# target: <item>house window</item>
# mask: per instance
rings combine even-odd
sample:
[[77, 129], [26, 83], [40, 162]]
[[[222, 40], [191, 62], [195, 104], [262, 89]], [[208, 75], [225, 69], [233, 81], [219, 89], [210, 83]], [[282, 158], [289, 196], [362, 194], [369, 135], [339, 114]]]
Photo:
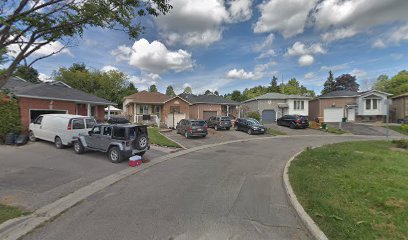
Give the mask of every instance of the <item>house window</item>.
[[180, 106], [171, 106], [170, 108], [170, 112], [173, 113], [173, 112], [178, 113], [180, 113]]
[[370, 110], [371, 108], [371, 99], [366, 99], [366, 110]]
[[139, 112], [141, 114], [148, 114], [149, 106], [147, 105], [140, 105]]
[[294, 109], [297, 110], [304, 110], [304, 101], [294, 101]]
[[374, 110], [378, 109], [378, 100], [377, 99], [373, 99], [373, 104], [372, 102], [373, 108]]

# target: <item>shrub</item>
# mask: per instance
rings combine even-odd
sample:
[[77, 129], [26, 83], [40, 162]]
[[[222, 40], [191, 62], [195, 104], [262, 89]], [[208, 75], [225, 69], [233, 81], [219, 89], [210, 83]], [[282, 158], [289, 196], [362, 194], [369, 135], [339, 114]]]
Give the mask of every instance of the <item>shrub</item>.
[[408, 149], [408, 140], [404, 140], [400, 139], [402, 140], [393, 140], [392, 143], [394, 143], [398, 149], [399, 148]]
[[400, 127], [401, 130], [406, 131], [408, 132], [408, 124], [402, 124]]
[[19, 133], [21, 129], [21, 125], [20, 118], [19, 108], [17, 100], [11, 98], [8, 100], [4, 98], [6, 94], [0, 93], [0, 141], [3, 142], [4, 138], [7, 133]]
[[260, 112], [253, 111], [255, 112], [248, 112], [247, 115], [248, 118], [252, 118], [257, 120], [260, 121], [261, 117], [259, 113]]

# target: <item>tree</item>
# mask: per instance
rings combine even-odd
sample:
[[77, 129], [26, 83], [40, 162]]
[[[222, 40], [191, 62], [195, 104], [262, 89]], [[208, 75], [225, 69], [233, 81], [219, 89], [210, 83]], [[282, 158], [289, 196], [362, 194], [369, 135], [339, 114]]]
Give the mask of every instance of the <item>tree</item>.
[[192, 94], [192, 88], [190, 86], [186, 86], [184, 89], [183, 93], [188, 94]]
[[35, 59], [27, 65], [32, 67], [32, 64], [39, 60], [59, 53], [66, 47], [72, 46], [76, 36], [81, 38], [86, 28], [93, 27], [98, 27], [110, 29], [119, 29], [125, 32], [132, 38], [136, 38], [144, 29], [140, 23], [141, 18], [147, 15], [156, 16], [169, 12], [172, 6], [168, 4], [168, 0], [157, 0], [145, 1], [141, 0], [113, 1], [100, 0], [84, 1], [80, 0], [76, 1], [54, 0], [41, 1], [15, 0], [3, 0], [1, 4], [0, 29], [0, 61], [9, 61], [10, 63], [3, 74], [0, 77], [0, 88], [3, 86], [21, 61], [26, 61], [28, 57], [42, 48], [58, 41], [63, 47], [44, 56]]
[[225, 98], [235, 101], [240, 102], [248, 99], [243, 99], [243, 96], [239, 90], [234, 90], [232, 93], [228, 94], [225, 95]]
[[212, 91], [208, 90], [206, 90], [204, 94], [205, 95], [211, 95], [214, 93]]
[[39, 77], [39, 74], [37, 70], [32, 67], [24, 65], [21, 65], [17, 67], [16, 70], [13, 75], [16, 76], [17, 76], [30, 82], [37, 83], [41, 82], [40, 81], [38, 75]]
[[158, 92], [157, 86], [154, 84], [149, 87], [149, 92]]
[[374, 87], [372, 88], [377, 90], [386, 92], [387, 90], [388, 85], [389, 81], [389, 79], [388, 75], [383, 75], [385, 74], [381, 75], [377, 78], [377, 79], [373, 86]]
[[332, 71], [330, 69], [329, 74], [329, 76], [326, 81], [325, 81], [323, 90], [321, 92], [322, 95], [326, 94], [330, 92], [335, 91], [336, 87], [335, 89], [335, 83]]
[[377, 80], [377, 81], [374, 85], [374, 89], [385, 92], [390, 93], [394, 95], [399, 95], [408, 92], [408, 71], [404, 70], [402, 71], [401, 71], [390, 79], [385, 75], [381, 75]]
[[290, 79], [287, 84], [281, 84], [280, 87], [284, 93], [285, 94], [291, 95], [310, 96], [315, 96], [315, 94], [313, 90], [308, 90], [305, 86], [301, 85], [299, 81], [295, 78]]
[[176, 95], [172, 86], [170, 84], [166, 89], [166, 95], [174, 97], [172, 96], [176, 96]]
[[277, 82], [278, 78], [275, 76], [273, 76], [270, 84], [271, 85], [270, 88], [270, 92], [274, 92], [279, 93], [280, 91], [280, 89]]
[[214, 95], [219, 96], [219, 92], [216, 90], [215, 92], [214, 90]]
[[335, 79], [335, 89], [336, 91], [343, 90], [353, 91], [357, 92], [359, 89], [359, 85], [356, 81], [356, 77], [349, 74], [343, 74]]

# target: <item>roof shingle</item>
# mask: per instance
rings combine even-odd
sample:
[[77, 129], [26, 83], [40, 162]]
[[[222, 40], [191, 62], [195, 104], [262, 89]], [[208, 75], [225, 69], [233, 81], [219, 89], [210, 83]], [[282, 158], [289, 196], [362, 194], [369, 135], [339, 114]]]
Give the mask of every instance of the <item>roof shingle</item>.
[[125, 99], [131, 99], [134, 101], [132, 102], [141, 103], [161, 104], [172, 98], [171, 96], [168, 96], [159, 92], [152, 92], [142, 91], [125, 97]]

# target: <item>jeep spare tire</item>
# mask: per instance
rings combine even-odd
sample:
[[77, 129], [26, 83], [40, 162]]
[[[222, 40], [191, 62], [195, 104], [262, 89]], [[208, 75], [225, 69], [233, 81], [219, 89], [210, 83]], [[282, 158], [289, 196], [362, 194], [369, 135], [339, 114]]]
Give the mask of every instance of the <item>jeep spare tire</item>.
[[135, 143], [134, 145], [136, 149], [141, 150], [145, 149], [147, 147], [148, 143], [148, 139], [146, 135], [140, 135], [140, 136], [136, 138]]

